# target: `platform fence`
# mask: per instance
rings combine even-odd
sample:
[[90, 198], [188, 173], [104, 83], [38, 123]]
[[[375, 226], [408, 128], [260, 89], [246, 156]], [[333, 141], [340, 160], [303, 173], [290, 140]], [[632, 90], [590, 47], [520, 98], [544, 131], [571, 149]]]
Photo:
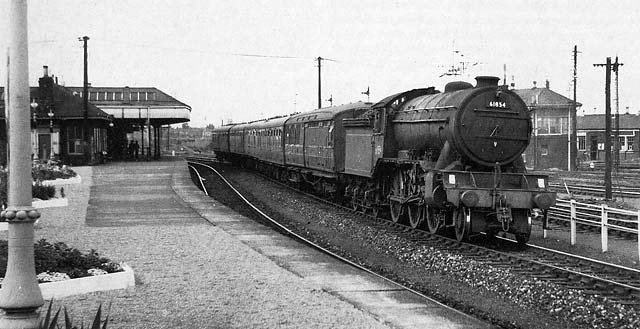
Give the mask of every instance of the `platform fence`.
[[[640, 210], [627, 210], [610, 207], [605, 204], [598, 205], [579, 202], [575, 200], [566, 200], [558, 199], [555, 206], [549, 210], [549, 217], [562, 221], [568, 221], [570, 228], [570, 239], [571, 245], [575, 245], [577, 241], [577, 224], [587, 225], [600, 228], [601, 244], [602, 252], [608, 252], [609, 236], [609, 230], [615, 230], [635, 234], [637, 239], [638, 258], [640, 261]], [[544, 236], [546, 239], [547, 233], [545, 228]]]

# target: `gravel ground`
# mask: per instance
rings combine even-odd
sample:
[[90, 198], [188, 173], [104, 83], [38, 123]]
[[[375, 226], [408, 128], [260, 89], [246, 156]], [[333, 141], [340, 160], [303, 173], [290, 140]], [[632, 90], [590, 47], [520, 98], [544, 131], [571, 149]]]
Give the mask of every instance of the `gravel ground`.
[[[132, 266], [136, 274], [136, 288], [74, 296], [56, 301], [55, 305], [66, 305], [78, 323], [82, 318], [87, 324], [100, 304], [111, 305], [109, 328], [387, 328], [371, 316], [301, 280], [209, 223], [182, 225], [150, 225], [119, 227], [86, 227], [85, 220], [92, 176], [96, 171], [113, 173], [119, 168], [107, 166], [74, 168], [83, 178], [82, 184], [64, 187], [70, 203], [68, 207], [41, 209], [42, 216], [36, 228], [36, 239], [45, 238], [51, 242], [62, 241], [81, 250], [96, 249], [99, 254], [115, 261], [123, 261]], [[186, 171], [186, 162], [175, 162], [179, 166]], [[101, 178], [99, 184], [110, 184], [109, 179]]]
[[[244, 173], [236, 174], [232, 177], [244, 191], [262, 191], [252, 197], [273, 215], [289, 221], [301, 232], [306, 232], [311, 238], [322, 242], [370, 267], [399, 278], [416, 287], [420, 288], [447, 303], [486, 319], [490, 319], [496, 324], [507, 328], [640, 328], [640, 317], [638, 310], [619, 305], [600, 296], [593, 296], [501, 268], [487, 265], [449, 251], [423, 247], [392, 234], [369, 227], [365, 221], [340, 213], [329, 207], [324, 206]], [[227, 169], [228, 174], [234, 170]], [[268, 206], [276, 204], [277, 208]]]

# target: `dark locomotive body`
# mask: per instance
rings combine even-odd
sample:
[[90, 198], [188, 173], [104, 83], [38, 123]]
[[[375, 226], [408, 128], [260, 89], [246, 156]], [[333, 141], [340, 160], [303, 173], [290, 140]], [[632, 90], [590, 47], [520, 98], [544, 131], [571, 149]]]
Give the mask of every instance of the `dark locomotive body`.
[[306, 112], [290, 117], [217, 128], [213, 135], [214, 150], [218, 156], [249, 165], [270, 175], [346, 202], [356, 209], [377, 213], [388, 210], [393, 221], [399, 222], [407, 220], [414, 227], [425, 225], [432, 233], [453, 226], [457, 239], [462, 240], [475, 233], [484, 232], [491, 235], [501, 231], [513, 233], [520, 243], [527, 242], [531, 228], [531, 209], [546, 210], [555, 203], [555, 194], [547, 189], [547, 176], [527, 174], [521, 156], [529, 143], [532, 127], [528, 109], [520, 98], [505, 87], [497, 85], [498, 78], [479, 76], [477, 86], [462, 82], [449, 83], [442, 94], [433, 88], [417, 89], [390, 96], [375, 104], [358, 103]]

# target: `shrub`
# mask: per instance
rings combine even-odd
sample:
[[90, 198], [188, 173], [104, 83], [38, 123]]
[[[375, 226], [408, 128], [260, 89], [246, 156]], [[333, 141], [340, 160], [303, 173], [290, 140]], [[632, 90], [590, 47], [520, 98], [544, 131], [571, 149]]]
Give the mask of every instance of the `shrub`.
[[65, 165], [61, 166], [48, 164], [39, 163], [32, 166], [32, 177], [34, 181], [52, 180], [60, 178], [63, 179], [74, 177], [77, 175], [76, 173]]
[[43, 200], [47, 200], [53, 198], [55, 195], [55, 186], [49, 185], [44, 185], [39, 182], [36, 182], [32, 187], [32, 196], [33, 198], [37, 198]]
[[[34, 244], [34, 251], [35, 267], [36, 273], [49, 272], [57, 272], [66, 273], [71, 279], [80, 277], [91, 276], [89, 269], [100, 269], [110, 273], [119, 272], [123, 270], [119, 265], [114, 263], [107, 258], [101, 256], [93, 249], [84, 254], [77, 249], [69, 247], [63, 242], [57, 242], [52, 244], [44, 239], [41, 239]], [[0, 240], [0, 276], [6, 272], [7, 258], [7, 240]]]
[[[61, 166], [49, 164], [38, 164], [40, 163], [32, 165], [32, 172], [31, 172], [34, 183], [32, 191], [32, 197], [47, 200], [55, 196], [55, 187], [51, 186], [43, 185], [39, 182], [46, 180], [65, 179], [77, 176], [77, 174], [71, 169], [66, 166]], [[6, 168], [0, 168], [0, 205], [6, 206], [7, 202], [7, 186], [8, 176]]]
[[[53, 305], [53, 300], [51, 300], [47, 309], [45, 317], [40, 319], [38, 327], [40, 329], [54, 329], [59, 328], [58, 323], [58, 318], [60, 314], [61, 306], [52, 317]], [[101, 328], [102, 308], [102, 304], [100, 304], [96, 313], [92, 321], [91, 329], [106, 329], [108, 325], [109, 319], [109, 314], [111, 305], [110, 304], [105, 318]], [[73, 323], [69, 314], [66, 307], [64, 307], [64, 327], [68, 329], [85, 329], [83, 322], [80, 327]]]

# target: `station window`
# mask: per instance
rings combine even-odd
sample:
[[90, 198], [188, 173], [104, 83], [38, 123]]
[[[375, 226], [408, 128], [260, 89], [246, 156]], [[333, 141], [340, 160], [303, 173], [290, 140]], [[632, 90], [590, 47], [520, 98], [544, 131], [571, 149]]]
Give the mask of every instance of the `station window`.
[[567, 134], [568, 128], [568, 118], [564, 117], [539, 117], [537, 120], [538, 135], [554, 135]]
[[122, 99], [122, 92], [114, 92], [114, 100], [117, 101], [121, 101]]
[[131, 92], [131, 101], [138, 101], [138, 92]]
[[578, 142], [578, 150], [586, 150], [586, 136], [577, 136]]
[[83, 153], [82, 145], [83, 137], [83, 132], [82, 127], [75, 126], [67, 127], [67, 146], [69, 154], [79, 154]]

